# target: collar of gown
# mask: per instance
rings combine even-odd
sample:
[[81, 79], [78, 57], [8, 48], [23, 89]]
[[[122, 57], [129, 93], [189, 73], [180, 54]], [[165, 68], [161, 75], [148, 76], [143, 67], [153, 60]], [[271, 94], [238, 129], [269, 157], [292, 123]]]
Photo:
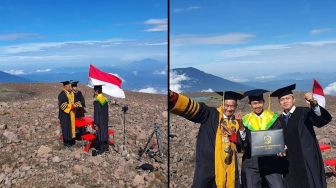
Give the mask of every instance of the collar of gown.
[[282, 114], [284, 115], [288, 115], [290, 113], [291, 114], [295, 111], [296, 107], [294, 105], [288, 113], [283, 112]]

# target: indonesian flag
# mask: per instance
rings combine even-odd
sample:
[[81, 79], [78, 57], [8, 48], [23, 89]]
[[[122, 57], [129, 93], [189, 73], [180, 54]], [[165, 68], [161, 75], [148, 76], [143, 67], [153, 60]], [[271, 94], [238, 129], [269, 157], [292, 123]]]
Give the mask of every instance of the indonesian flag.
[[325, 108], [325, 102], [326, 104], [325, 99], [323, 89], [319, 83], [314, 79], [313, 86], [313, 97], [316, 101], [317, 99], [318, 104], [322, 107]]
[[121, 87], [122, 83], [122, 80], [118, 77], [110, 73], [103, 72], [92, 65], [90, 65], [89, 76], [89, 87], [93, 87], [95, 85], [102, 85], [102, 92], [110, 96], [118, 98], [125, 98], [125, 96], [124, 92]]

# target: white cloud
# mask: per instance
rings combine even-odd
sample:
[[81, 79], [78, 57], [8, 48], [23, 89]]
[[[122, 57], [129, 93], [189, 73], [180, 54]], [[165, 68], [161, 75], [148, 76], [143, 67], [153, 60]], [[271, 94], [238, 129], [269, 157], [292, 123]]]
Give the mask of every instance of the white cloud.
[[151, 46], [167, 46], [168, 44], [168, 42], [159, 42], [157, 43], [145, 43], [142, 45]]
[[295, 44], [299, 45], [303, 45], [318, 46], [323, 46], [327, 45], [336, 44], [336, 41], [334, 40], [327, 40], [325, 41], [311, 41], [307, 42], [295, 43]]
[[206, 90], [202, 90], [201, 92], [215, 92], [210, 88]]
[[[88, 63], [96, 62], [99, 63], [114, 62], [117, 64], [138, 60], [147, 59], [147, 58], [161, 61], [166, 59], [166, 52], [165, 48], [167, 43], [165, 39], [141, 39], [137, 40], [127, 39], [119, 39], [109, 39], [97, 41], [93, 40], [74, 41], [52, 42], [24, 43], [12, 45], [8, 45], [0, 44], [0, 66], [4, 69], [25, 69], [20, 67], [20, 68], [13, 66], [19, 64], [23, 66], [29, 66], [38, 63], [49, 64], [48, 67], [59, 67], [64, 66], [65, 63]], [[112, 50], [115, 53], [111, 53]]]
[[245, 82], [249, 81], [249, 80], [245, 78], [241, 78], [232, 76], [228, 77], [224, 77], [225, 79], [235, 82]]
[[254, 78], [257, 80], [268, 80], [276, 78], [276, 76], [274, 75], [261, 75], [263, 76], [258, 76]]
[[160, 92], [154, 88], [150, 87], [147, 88], [141, 89], [140, 88], [139, 92], [146, 93], [158, 94]]
[[32, 43], [26, 43], [22, 44], [5, 46], [0, 48], [2, 54], [14, 54], [28, 52], [37, 52], [44, 51], [51, 48], [59, 48], [72, 45], [83, 46], [98, 46], [103, 47], [119, 45], [124, 43], [125, 42], [130, 42], [130, 40], [118, 39], [110, 39], [106, 40], [98, 41], [93, 40], [75, 41], [54, 42], [50, 42]]
[[150, 32], [158, 32], [167, 31], [167, 19], [165, 18], [163, 19], [149, 19], [144, 22], [144, 24], [149, 26], [151, 27], [143, 31]]
[[49, 72], [52, 70], [48, 68], [46, 69], [39, 69], [35, 71], [39, 73]]
[[152, 74], [159, 75], [166, 75], [167, 74], [166, 70], [158, 70], [156, 71]]
[[230, 33], [228, 34], [217, 35], [209, 36], [202, 36], [188, 35], [184, 35], [173, 37], [173, 45], [214, 45], [233, 44], [240, 44], [245, 43], [250, 39], [254, 37], [255, 36], [251, 34], [239, 33]]
[[163, 19], [149, 19], [144, 22], [144, 24], [151, 25], [158, 25], [167, 24], [167, 19], [165, 18]]
[[334, 82], [330, 84], [324, 89], [324, 93], [327, 95], [336, 95], [336, 82]]
[[175, 8], [174, 7], [173, 12], [177, 13], [190, 11], [202, 9], [201, 8], [200, 6], [188, 6], [190, 7], [182, 8]]
[[241, 48], [237, 48], [225, 50], [220, 51], [219, 54], [220, 56], [230, 58], [234, 58], [248, 56], [253, 56], [261, 54], [262, 52], [276, 50], [281, 50], [290, 48], [290, 46], [283, 44], [279, 45], [262, 45], [246, 47]]
[[326, 28], [317, 28], [319, 29], [314, 29], [310, 31], [310, 34], [313, 35], [323, 33], [332, 31], [334, 29]]
[[0, 41], [7, 41], [21, 39], [34, 38], [41, 37], [41, 35], [34, 33], [12, 33], [8, 34], [1, 34], [0, 37]]
[[279, 75], [284, 73], [288, 73], [289, 70], [294, 70], [302, 72], [315, 72], [336, 71], [335, 61], [336, 57], [336, 40], [320, 40], [318, 41], [296, 42], [291, 43], [258, 45], [229, 48], [226, 46], [224, 50], [219, 48], [213, 48], [206, 45], [198, 46], [191, 46], [172, 48], [171, 55], [171, 68], [184, 67], [192, 66], [207, 72], [223, 77], [234, 76], [252, 78], [262, 75]]
[[84, 59], [88, 56], [80, 55], [49, 55], [37, 56], [33, 55], [29, 56], [15, 55], [17, 56], [7, 56], [1, 57], [0, 55], [0, 62], [18, 62], [37, 61], [68, 61]]
[[17, 75], [21, 75], [26, 74], [24, 70], [6, 70], [3, 72], [9, 73], [7, 74]]
[[179, 74], [175, 71], [171, 71], [170, 76], [170, 90], [180, 93], [182, 92], [182, 84], [181, 86], [180, 82], [191, 79], [185, 75], [186, 74], [178, 75]]

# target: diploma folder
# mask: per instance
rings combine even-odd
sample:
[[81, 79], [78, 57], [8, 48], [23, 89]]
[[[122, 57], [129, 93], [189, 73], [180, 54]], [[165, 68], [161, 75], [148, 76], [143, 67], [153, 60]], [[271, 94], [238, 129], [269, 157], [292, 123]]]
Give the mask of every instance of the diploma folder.
[[251, 156], [271, 156], [284, 151], [284, 144], [283, 131], [282, 129], [278, 129], [276, 130], [258, 131], [252, 132], [251, 130]]

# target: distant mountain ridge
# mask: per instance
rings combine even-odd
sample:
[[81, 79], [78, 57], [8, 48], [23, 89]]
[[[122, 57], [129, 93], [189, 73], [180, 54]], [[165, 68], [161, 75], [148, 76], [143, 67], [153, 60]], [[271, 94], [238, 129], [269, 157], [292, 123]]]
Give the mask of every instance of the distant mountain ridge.
[[[105, 72], [117, 74], [119, 76], [124, 80], [122, 87], [127, 90], [138, 90], [146, 88], [153, 88], [159, 92], [163, 92], [167, 90], [167, 64], [163, 62], [158, 61], [151, 59], [143, 59], [145, 60], [136, 61], [128, 63], [122, 65], [110, 66], [101, 66], [93, 64], [95, 66], [99, 69]], [[32, 82], [28, 80], [33, 80], [36, 82], [58, 82], [66, 80], [78, 80], [82, 84], [87, 84], [89, 71], [89, 66], [85, 67], [64, 67], [51, 70], [47, 72], [36, 72], [28, 74], [20, 75], [22, 81], [13, 78], [18, 76], [11, 75], [13, 77], [4, 78], [0, 78], [0, 82], [7, 82], [4, 80], [8, 80], [12, 82]]]
[[[183, 80], [178, 83], [181, 85], [181, 90], [184, 92], [197, 92], [209, 90], [209, 89], [213, 91], [223, 91], [227, 90], [240, 91], [244, 91], [248, 90], [253, 89], [253, 87], [243, 84], [235, 82], [210, 74], [204, 72], [192, 67], [187, 67], [189, 68], [180, 68], [172, 69], [173, 73], [177, 75], [184, 75], [189, 79], [187, 80]], [[170, 78], [173, 79], [175, 78]]]
[[188, 79], [184, 79], [178, 82], [179, 86], [183, 92], [196, 92], [205, 91], [210, 89], [213, 91], [234, 90], [235, 91], [246, 91], [255, 88], [259, 88], [268, 90], [273, 91], [279, 88], [292, 84], [296, 83], [296, 91], [311, 91], [313, 79], [317, 79], [321, 85], [325, 88], [330, 84], [336, 82], [336, 74], [332, 73], [323, 73], [316, 72], [302, 73], [300, 72], [288, 73], [261, 80], [250, 78], [245, 82], [235, 82], [202, 71], [192, 67], [186, 68], [175, 68], [170, 71], [175, 73], [170, 75], [173, 80], [172, 76], [183, 75]]
[[27, 83], [36, 82], [34, 81], [33, 80], [18, 76], [14, 75], [1, 71], [0, 72], [0, 83]]

